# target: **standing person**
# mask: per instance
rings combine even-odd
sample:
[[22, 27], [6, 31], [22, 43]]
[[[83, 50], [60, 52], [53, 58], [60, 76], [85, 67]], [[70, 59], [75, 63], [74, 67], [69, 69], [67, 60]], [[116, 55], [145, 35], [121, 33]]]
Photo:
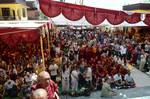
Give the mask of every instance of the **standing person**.
[[76, 60], [75, 59], [74, 52], [73, 50], [70, 50], [69, 56], [69, 60], [72, 61]]
[[141, 55], [141, 60], [139, 68], [141, 71], [144, 71], [144, 67], [146, 63], [146, 55]]
[[122, 44], [120, 47], [121, 59], [121, 60], [125, 60], [126, 59], [126, 55], [127, 49], [125, 44]]
[[51, 75], [51, 79], [55, 82], [56, 82], [56, 78], [58, 73], [58, 65], [53, 62], [52, 62], [49, 67], [50, 75]]
[[104, 43], [104, 34], [102, 30], [100, 30], [98, 35], [98, 39], [101, 45], [102, 44]]
[[13, 65], [11, 70], [10, 73], [11, 71], [11, 76], [10, 76], [12, 80], [16, 81], [17, 77], [17, 73], [18, 75], [17, 70], [15, 66], [16, 65]]
[[79, 50], [80, 48], [76, 42], [74, 48], [74, 54], [76, 62], [77, 61], [79, 61]]
[[86, 87], [91, 88], [92, 88], [92, 70], [90, 66], [89, 65], [86, 67], [85, 78], [86, 82], [88, 86]]
[[70, 69], [67, 64], [65, 64], [62, 69], [62, 91], [64, 92], [68, 92], [69, 90], [69, 84], [70, 86], [69, 82], [70, 74]]
[[38, 81], [34, 86], [33, 84], [32, 89], [33, 91], [37, 89], [42, 88], [46, 90], [48, 94], [48, 98], [46, 99], [59, 99], [58, 92], [58, 88], [56, 84], [52, 81], [48, 72], [44, 71], [42, 71], [38, 76]]
[[79, 86], [78, 84], [79, 88], [85, 87], [86, 80], [85, 79], [85, 68], [86, 62], [85, 64], [84, 60], [82, 60], [80, 65], [79, 68], [78, 80]]
[[105, 80], [104, 80], [101, 92], [101, 97], [109, 97], [116, 96], [118, 94], [112, 90], [110, 86], [110, 82], [109, 78], [105, 78]]
[[72, 91], [76, 91], [77, 93], [78, 89], [78, 78], [79, 80], [78, 75], [79, 74], [77, 70], [77, 67], [74, 67], [72, 72], [71, 73], [71, 85]]

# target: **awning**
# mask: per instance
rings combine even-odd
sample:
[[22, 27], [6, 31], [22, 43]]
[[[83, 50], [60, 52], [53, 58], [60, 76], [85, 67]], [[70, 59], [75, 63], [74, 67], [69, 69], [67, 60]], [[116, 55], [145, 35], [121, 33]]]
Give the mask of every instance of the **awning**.
[[39, 39], [40, 35], [40, 33], [45, 32], [45, 34], [47, 30], [45, 29], [51, 29], [51, 22], [49, 21], [1, 21], [0, 24], [0, 39], [5, 43], [11, 46], [15, 46], [21, 42], [33, 43]]
[[0, 21], [0, 28], [8, 28], [6, 27], [11, 28], [37, 28], [41, 27], [45, 24], [52, 22], [50, 21], [39, 21], [35, 20], [29, 21], [30, 20], [26, 21]]

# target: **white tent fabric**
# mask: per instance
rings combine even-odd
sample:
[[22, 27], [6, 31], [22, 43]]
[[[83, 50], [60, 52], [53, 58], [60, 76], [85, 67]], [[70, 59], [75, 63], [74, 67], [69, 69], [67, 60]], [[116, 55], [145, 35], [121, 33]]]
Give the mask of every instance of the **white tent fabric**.
[[130, 24], [124, 21], [124, 22], [118, 25], [114, 25], [114, 27], [131, 27], [144, 26], [149, 26], [147, 25], [142, 21], [139, 22], [134, 24]]
[[73, 26], [84, 25], [82, 26], [87, 25], [85, 26], [92, 25], [86, 21], [85, 17], [84, 17], [81, 19], [77, 21], [71, 21], [67, 19], [61, 14], [60, 15], [54, 18], [51, 18], [53, 23], [57, 25], [75, 25]]

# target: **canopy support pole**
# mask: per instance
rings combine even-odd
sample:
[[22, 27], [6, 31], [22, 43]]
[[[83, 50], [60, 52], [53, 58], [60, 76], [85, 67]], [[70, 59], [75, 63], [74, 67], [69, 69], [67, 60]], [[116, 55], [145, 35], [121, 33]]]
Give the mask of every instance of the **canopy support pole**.
[[[50, 50], [50, 32], [48, 30], [47, 35], [47, 43], [49, 56], [51, 59]], [[47, 29], [48, 29], [48, 28], [47, 27]]]
[[41, 50], [42, 60], [43, 68], [45, 68], [45, 61], [43, 48], [43, 39], [41, 34], [40, 38], [40, 42]]

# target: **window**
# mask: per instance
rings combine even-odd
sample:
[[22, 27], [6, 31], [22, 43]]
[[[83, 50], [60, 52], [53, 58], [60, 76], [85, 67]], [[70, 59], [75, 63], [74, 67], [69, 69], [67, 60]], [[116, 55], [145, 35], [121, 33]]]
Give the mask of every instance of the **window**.
[[10, 16], [10, 8], [2, 8], [2, 15], [4, 19], [4, 20], [8, 20], [8, 19]]

